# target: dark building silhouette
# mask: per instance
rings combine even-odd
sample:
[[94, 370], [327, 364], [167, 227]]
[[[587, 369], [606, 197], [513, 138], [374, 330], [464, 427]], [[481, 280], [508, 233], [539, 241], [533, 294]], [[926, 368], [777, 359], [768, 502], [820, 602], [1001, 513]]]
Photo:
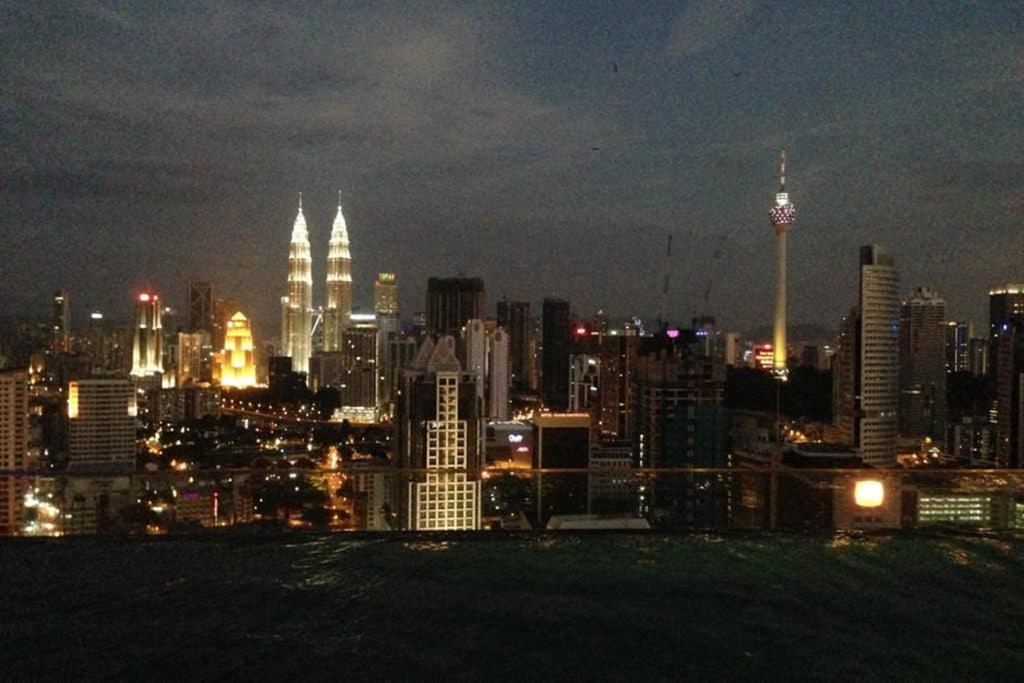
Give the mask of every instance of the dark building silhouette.
[[193, 332], [201, 330], [213, 335], [213, 325], [214, 303], [211, 283], [206, 281], [189, 281], [188, 286], [188, 331]]
[[530, 306], [529, 302], [501, 300], [497, 304], [497, 313], [498, 325], [506, 330], [509, 336], [509, 357], [511, 373], [511, 384], [514, 389], [521, 390], [535, 389], [535, 367], [532, 344]]
[[998, 466], [1016, 468], [1024, 465], [1024, 408], [1021, 399], [1024, 388], [1024, 322], [1001, 323], [995, 342], [997, 352], [996, 367], [996, 394], [997, 404], [996, 427], [996, 461]]
[[567, 301], [554, 298], [545, 298], [543, 302], [542, 339], [543, 346], [542, 379], [542, 395], [545, 405], [553, 410], [563, 411], [568, 408], [569, 392], [570, 309]]
[[486, 299], [483, 279], [477, 278], [432, 278], [428, 279], [426, 306], [426, 334], [431, 335], [450, 335], [456, 338], [460, 337], [462, 328], [469, 319], [485, 317]]

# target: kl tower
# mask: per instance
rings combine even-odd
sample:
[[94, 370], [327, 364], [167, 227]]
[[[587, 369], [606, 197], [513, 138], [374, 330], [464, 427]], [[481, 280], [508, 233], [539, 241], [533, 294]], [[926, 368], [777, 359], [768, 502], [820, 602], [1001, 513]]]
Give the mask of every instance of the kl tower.
[[789, 200], [785, 187], [785, 172], [786, 156], [784, 150], [780, 157], [780, 185], [775, 204], [769, 211], [770, 220], [775, 229], [776, 241], [774, 331], [773, 346], [773, 360], [774, 372], [779, 378], [784, 380], [787, 374], [786, 317], [787, 313], [786, 294], [786, 233], [795, 220], [795, 207]]

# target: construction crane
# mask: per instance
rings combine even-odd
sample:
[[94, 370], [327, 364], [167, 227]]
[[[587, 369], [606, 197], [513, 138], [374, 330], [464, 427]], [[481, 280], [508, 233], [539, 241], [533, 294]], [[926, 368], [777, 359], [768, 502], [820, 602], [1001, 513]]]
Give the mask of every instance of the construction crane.
[[672, 241], [673, 235], [669, 233], [667, 239], [667, 244], [665, 256], [663, 276], [663, 286], [658, 319], [659, 328], [663, 328], [668, 324], [666, 319], [668, 304], [669, 286], [671, 267], [671, 253]]

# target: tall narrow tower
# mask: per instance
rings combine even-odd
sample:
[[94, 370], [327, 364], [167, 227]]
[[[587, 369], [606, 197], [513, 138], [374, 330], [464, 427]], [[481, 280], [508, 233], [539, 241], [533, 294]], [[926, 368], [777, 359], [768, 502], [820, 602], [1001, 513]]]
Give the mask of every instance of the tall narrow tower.
[[327, 304], [324, 311], [323, 321], [324, 327], [324, 351], [342, 351], [342, 332], [349, 327], [351, 319], [351, 292], [352, 282], [350, 269], [351, 263], [346, 223], [341, 207], [341, 193], [339, 190], [338, 210], [334, 221], [330, 238], [326, 280], [327, 294]]
[[289, 252], [288, 295], [282, 298], [282, 338], [283, 354], [292, 358], [292, 371], [307, 373], [309, 358], [311, 354], [311, 316], [312, 312], [311, 291], [312, 286], [310, 246], [306, 222], [302, 210], [301, 192], [300, 194], [298, 212], [293, 228]]
[[787, 311], [786, 298], [786, 233], [795, 220], [795, 207], [789, 200], [785, 187], [785, 170], [786, 156], [784, 150], [780, 156], [780, 189], [776, 196], [776, 202], [769, 212], [771, 222], [774, 227], [776, 236], [774, 335], [773, 339], [774, 373], [783, 378], [787, 375], [786, 320]]

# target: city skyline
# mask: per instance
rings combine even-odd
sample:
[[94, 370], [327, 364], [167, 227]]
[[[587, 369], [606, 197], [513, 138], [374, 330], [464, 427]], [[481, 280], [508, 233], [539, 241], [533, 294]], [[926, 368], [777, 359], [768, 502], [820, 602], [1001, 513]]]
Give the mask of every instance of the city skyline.
[[[737, 2], [663, 6], [642, 14], [601, 8], [530, 8], [357, 6], [341, 14], [323, 8], [303, 16], [226, 4], [214, 10], [109, 8], [105, 5], [8, 7], [7, 90], [11, 117], [1, 136], [6, 147], [3, 222], [12, 238], [4, 247], [10, 282], [1, 294], [5, 309], [19, 315], [38, 310], [52, 290], [72, 288], [72, 304], [113, 312], [146, 283], [174, 301], [184, 279], [216, 279], [222, 292], [255, 292], [285, 278], [287, 265], [279, 256], [298, 190], [305, 191], [313, 249], [325, 249], [340, 186], [359, 256], [353, 265], [353, 301], [367, 309], [376, 272], [394, 272], [403, 284], [401, 310], [418, 311], [427, 277], [462, 273], [483, 278], [493, 301], [564, 298], [585, 316], [599, 307], [618, 315], [654, 315], [665, 234], [675, 235], [669, 319], [685, 323], [694, 312], [715, 314], [726, 329], [751, 329], [771, 324], [770, 237], [763, 229], [763, 207], [773, 185], [772, 159], [783, 146], [798, 169], [788, 180], [802, 216], [790, 255], [789, 321], [834, 327], [857, 287], [851, 255], [861, 244], [884, 244], [902, 262], [907, 292], [920, 283], [940, 289], [952, 317], [984, 322], [985, 290], [994, 283], [1020, 280], [1019, 189], [1024, 178], [1017, 127], [1013, 123], [1020, 59], [1012, 41], [1022, 20], [1011, 5], [835, 8], [827, 12], [800, 2], [784, 9]], [[270, 295], [245, 303], [258, 330], [267, 331], [279, 315]], [[322, 298], [323, 264], [314, 264], [314, 299]], [[250, 56], [243, 63], [225, 56], [235, 48]], [[148, 37], [158, 28], [169, 37], [167, 44]]]

